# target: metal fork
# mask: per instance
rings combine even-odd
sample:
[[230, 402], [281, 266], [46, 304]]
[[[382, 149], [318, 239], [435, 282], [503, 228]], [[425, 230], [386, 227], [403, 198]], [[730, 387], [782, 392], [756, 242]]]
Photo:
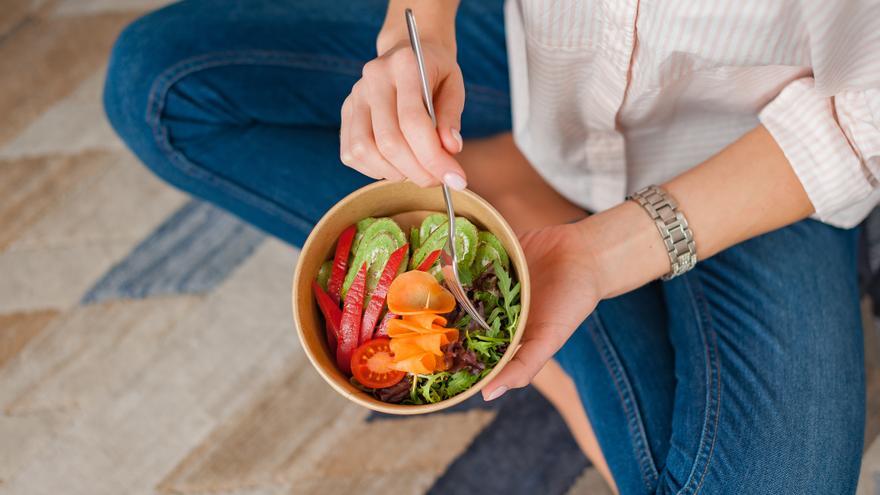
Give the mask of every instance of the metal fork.
[[[450, 191], [446, 184], [442, 184], [442, 189], [446, 205], [448, 218], [448, 236], [440, 257], [441, 263], [441, 268], [446, 284], [458, 302], [472, 319], [486, 330], [491, 329], [468, 298], [464, 289], [461, 284], [457, 266], [458, 260], [455, 244], [455, 215]], [[414, 15], [410, 8], [406, 8], [405, 14], [409, 37], [416, 58], [421, 82], [423, 102], [435, 127], [437, 124], [431, 94], [425, 69], [424, 59]]]

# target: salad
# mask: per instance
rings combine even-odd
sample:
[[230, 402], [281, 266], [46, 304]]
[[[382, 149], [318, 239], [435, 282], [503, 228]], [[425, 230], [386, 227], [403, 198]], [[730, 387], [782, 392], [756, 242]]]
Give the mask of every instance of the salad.
[[354, 385], [384, 402], [406, 404], [436, 403], [465, 391], [491, 371], [510, 344], [520, 315], [520, 286], [503, 245], [492, 233], [480, 230], [466, 218], [456, 217], [455, 247], [460, 259], [457, 267], [461, 281], [469, 297], [490, 327], [487, 332], [458, 307], [452, 294], [443, 286], [439, 258], [448, 237], [448, 216], [435, 212], [406, 232], [391, 218], [366, 218], [345, 229], [338, 238], [333, 258], [324, 262], [312, 284], [313, 294], [324, 319], [328, 349], [335, 354], [338, 369], [348, 376]]

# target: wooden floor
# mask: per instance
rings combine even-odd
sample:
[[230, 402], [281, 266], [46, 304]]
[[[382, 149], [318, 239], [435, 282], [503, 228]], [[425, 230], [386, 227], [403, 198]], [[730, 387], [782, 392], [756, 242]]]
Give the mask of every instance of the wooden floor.
[[[219, 495], [488, 493], [607, 494], [599, 477], [577, 450], [557, 415], [533, 390], [513, 393], [489, 407], [474, 400], [450, 413], [403, 419], [374, 416], [336, 396], [312, 371], [295, 337], [289, 306], [290, 278], [298, 252], [208, 205], [195, 201], [159, 182], [123, 147], [106, 123], [99, 101], [108, 51], [117, 33], [136, 16], [165, 2], [161, 0], [2, 0], [0, 15], [0, 494], [32, 495], [215, 494]], [[880, 441], [876, 440], [880, 394], [880, 358], [871, 353], [872, 419], [860, 494], [880, 494]], [[873, 318], [865, 323], [874, 349], [879, 349]], [[499, 448], [517, 462], [498, 463]]]

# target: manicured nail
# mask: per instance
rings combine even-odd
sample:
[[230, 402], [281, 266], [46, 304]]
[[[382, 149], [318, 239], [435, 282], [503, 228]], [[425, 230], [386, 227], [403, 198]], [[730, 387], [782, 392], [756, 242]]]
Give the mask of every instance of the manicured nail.
[[503, 395], [508, 389], [508, 387], [506, 386], [501, 386], [497, 388], [487, 397], [486, 401], [491, 401], [496, 399]]
[[457, 141], [458, 145], [458, 152], [461, 152], [463, 148], [463, 140], [461, 135], [458, 129], [454, 128], [451, 128], [450, 131], [454, 139]]
[[458, 191], [464, 190], [466, 188], [467, 184], [464, 178], [458, 174], [452, 173], [446, 173], [443, 178], [445, 184], [451, 188]]

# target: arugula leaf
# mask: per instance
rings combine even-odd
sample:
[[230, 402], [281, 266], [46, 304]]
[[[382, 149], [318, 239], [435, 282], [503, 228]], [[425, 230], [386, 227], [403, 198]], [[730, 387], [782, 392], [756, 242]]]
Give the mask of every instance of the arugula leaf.
[[498, 286], [504, 299], [510, 298], [511, 288], [511, 279], [509, 275], [497, 260], [493, 261], [494, 266], [494, 270], [496, 275], [498, 279]]
[[419, 388], [420, 398], [421, 399], [428, 403], [435, 403], [450, 397], [446, 392], [446, 388], [445, 383], [451, 375], [447, 372], [439, 372], [428, 375], [421, 375], [421, 377], [425, 379], [425, 383]]
[[519, 282], [511, 287], [511, 278], [496, 259], [494, 263], [495, 272], [498, 279], [498, 286], [502, 296], [503, 304], [507, 319], [507, 328], [509, 335], [515, 330], [521, 308], [521, 305], [515, 304], [518, 300], [521, 290], [521, 286]]
[[511, 337], [517, 326], [519, 316], [521, 309], [521, 305], [517, 304], [510, 306], [510, 311], [511, 317], [509, 320], [507, 328], [508, 333]]
[[415, 404], [421, 403], [416, 393], [419, 376], [411, 373], [412, 382], [412, 386], [410, 392], [410, 401]]
[[479, 334], [475, 334], [474, 337], [478, 340], [485, 342], [489, 342], [493, 343], [504, 344], [509, 342], [509, 338], [505, 337], [494, 337], [486, 335]]
[[475, 375], [465, 370], [461, 370], [451, 375], [445, 386], [445, 394], [447, 397], [451, 397], [468, 389], [480, 378], [480, 375]]
[[490, 313], [487, 319], [490, 323], [496, 320], [499, 320], [501, 316], [505, 314], [505, 312], [504, 308], [500, 307], [495, 307]]
[[477, 340], [468, 340], [468, 348], [472, 349], [479, 356], [484, 357], [484, 361], [487, 364], [493, 364], [497, 359], [496, 355], [492, 351], [497, 345], [497, 343]]
[[490, 312], [497, 308], [498, 304], [498, 297], [494, 294], [490, 292], [486, 291], [475, 291], [474, 296], [475, 301], [481, 301], [484, 303], [486, 312]]

